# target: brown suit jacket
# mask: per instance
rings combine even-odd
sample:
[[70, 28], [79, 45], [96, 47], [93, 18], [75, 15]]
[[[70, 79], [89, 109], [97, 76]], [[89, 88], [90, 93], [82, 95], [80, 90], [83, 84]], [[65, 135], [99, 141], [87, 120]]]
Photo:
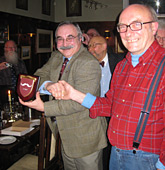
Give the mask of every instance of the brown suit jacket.
[[[48, 123], [53, 133], [55, 134], [55, 123], [51, 121], [49, 117], [54, 116], [56, 117], [56, 121], [65, 153], [70, 157], [73, 158], [83, 157], [101, 149], [107, 146], [106, 131], [107, 125], [106, 121], [104, 117], [99, 117], [95, 119], [91, 119], [89, 116], [89, 110], [82, 106], [78, 103], [74, 101], [70, 100], [52, 100], [44, 103], [45, 114], [47, 118]], [[90, 93], [96, 96], [99, 96], [100, 90], [100, 82], [101, 72], [99, 64], [97, 60], [82, 46], [81, 46], [80, 50], [73, 56], [67, 65], [61, 78], [61, 79], [66, 81], [76, 89], [85, 93], [89, 92]], [[63, 60], [63, 56], [60, 52], [55, 52], [44, 66], [34, 74], [41, 76], [41, 83], [47, 80], [50, 80], [57, 83]]]

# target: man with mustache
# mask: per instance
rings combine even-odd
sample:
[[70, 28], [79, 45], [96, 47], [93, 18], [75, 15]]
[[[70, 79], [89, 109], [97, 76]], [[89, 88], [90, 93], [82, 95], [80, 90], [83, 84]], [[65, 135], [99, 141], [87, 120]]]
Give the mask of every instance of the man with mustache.
[[[20, 100], [22, 103], [40, 111], [44, 112], [48, 123], [54, 135], [56, 135], [55, 128], [57, 122], [57, 125], [62, 144], [62, 156], [65, 170], [102, 170], [102, 158], [103, 150], [107, 145], [106, 132], [107, 124], [105, 118], [91, 119], [89, 116], [89, 110], [85, 108], [76, 102], [70, 100], [66, 101], [60, 100], [52, 100], [52, 96], [50, 96], [50, 100], [47, 102], [43, 102], [40, 98], [39, 93], [37, 93], [37, 100], [32, 101], [25, 103]], [[100, 85], [101, 71], [99, 63], [94, 56], [91, 55], [88, 51], [82, 44], [82, 33], [78, 25], [70, 22], [65, 22], [58, 25], [55, 34], [57, 45], [58, 51], [52, 53], [52, 55], [48, 62], [40, 69], [37, 70], [35, 74], [36, 75], [40, 76], [41, 80], [40, 85], [40, 93], [46, 93], [53, 92], [53, 84], [59, 80], [59, 79], [64, 80], [71, 84], [77, 89], [85, 93], [88, 92], [92, 93], [94, 95], [99, 95], [100, 89]], [[66, 66], [62, 75], [60, 72], [62, 67], [64, 61]], [[51, 120], [50, 117], [55, 117], [56, 122]], [[66, 59], [70, 60], [66, 63]]]
[[18, 57], [17, 48], [17, 47], [14, 41], [10, 40], [9, 40], [5, 43], [4, 48], [4, 56], [2, 57], [0, 57], [0, 85], [3, 85], [16, 86], [16, 84], [13, 85], [12, 82], [12, 74], [13, 70], [12, 70], [11, 71], [11, 66], [13, 66], [13, 69], [14, 69], [16, 78], [17, 78], [18, 74], [22, 73], [26, 74], [27, 72], [26, 67], [23, 61]]

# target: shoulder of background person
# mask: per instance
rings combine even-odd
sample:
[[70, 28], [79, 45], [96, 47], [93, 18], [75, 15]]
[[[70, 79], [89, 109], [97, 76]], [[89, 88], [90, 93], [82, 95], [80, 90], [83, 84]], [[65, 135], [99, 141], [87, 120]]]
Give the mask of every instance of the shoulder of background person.
[[113, 58], [119, 62], [120, 61], [124, 59], [126, 55], [126, 53], [110, 53], [108, 56], [112, 58]]

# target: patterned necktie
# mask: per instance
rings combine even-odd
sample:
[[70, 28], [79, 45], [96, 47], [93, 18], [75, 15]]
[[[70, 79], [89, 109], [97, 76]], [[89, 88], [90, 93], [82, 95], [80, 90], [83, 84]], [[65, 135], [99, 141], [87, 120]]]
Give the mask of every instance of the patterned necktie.
[[[65, 58], [63, 63], [62, 66], [59, 77], [58, 81], [59, 80], [60, 80], [66, 66], [68, 61], [69, 61], [68, 58]], [[57, 119], [55, 118], [57, 117], [53, 116], [51, 117], [51, 121], [55, 122], [54, 121]], [[53, 96], [53, 101], [55, 99]]]
[[105, 62], [103, 61], [99, 63], [101, 64], [100, 65], [103, 67], [104, 67]]
[[13, 87], [14, 87], [15, 89], [16, 85], [17, 78], [15, 69], [13, 65], [10, 66], [11, 76], [11, 82]]
[[59, 80], [60, 80], [66, 66], [68, 61], [69, 61], [68, 58], [65, 58], [63, 63], [62, 66], [59, 77], [58, 81]]

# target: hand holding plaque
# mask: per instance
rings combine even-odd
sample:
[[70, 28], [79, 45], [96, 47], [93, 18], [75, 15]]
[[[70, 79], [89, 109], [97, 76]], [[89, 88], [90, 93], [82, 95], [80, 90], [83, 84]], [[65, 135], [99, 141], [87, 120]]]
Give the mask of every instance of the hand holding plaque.
[[39, 76], [34, 76], [22, 74], [19, 74], [17, 85], [17, 93], [20, 98], [24, 101], [28, 101], [34, 99], [37, 91], [40, 78]]

